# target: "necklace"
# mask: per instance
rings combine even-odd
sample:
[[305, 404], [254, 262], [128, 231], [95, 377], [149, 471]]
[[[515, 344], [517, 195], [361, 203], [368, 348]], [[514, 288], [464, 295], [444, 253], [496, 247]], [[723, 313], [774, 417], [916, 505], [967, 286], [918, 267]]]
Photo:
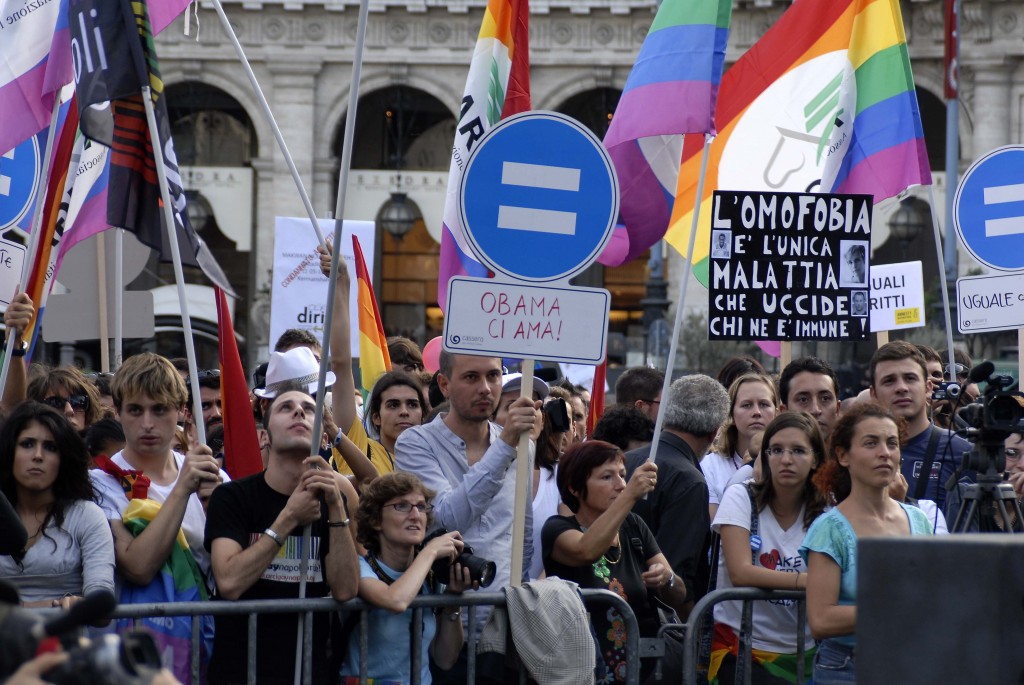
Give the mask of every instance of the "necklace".
[[[621, 561], [622, 555], [621, 547], [611, 547], [606, 554], [602, 554], [599, 560], [593, 564], [593, 571], [595, 576], [599, 578], [607, 584], [610, 584], [610, 578], [611, 572], [609, 565], [613, 566], [617, 564]], [[613, 560], [609, 558], [613, 549], [618, 550], [618, 553]]]

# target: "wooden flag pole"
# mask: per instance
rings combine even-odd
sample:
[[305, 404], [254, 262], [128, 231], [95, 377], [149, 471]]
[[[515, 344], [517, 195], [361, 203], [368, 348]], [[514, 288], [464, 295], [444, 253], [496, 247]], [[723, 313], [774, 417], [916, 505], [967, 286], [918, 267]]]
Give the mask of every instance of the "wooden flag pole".
[[780, 357], [779, 359], [780, 369], [784, 370], [792, 361], [793, 357], [792, 341], [780, 341]]
[[100, 353], [101, 359], [100, 370], [105, 373], [109, 372], [110, 366], [110, 355], [108, 331], [108, 301], [106, 267], [106, 249], [105, 232], [101, 232], [97, 235], [96, 250], [97, 273], [99, 333]]
[[881, 348], [883, 345], [888, 344], [889, 340], [889, 331], [877, 331], [876, 334], [876, 342], [877, 348]]
[[[520, 435], [517, 449], [514, 512], [512, 538], [511, 586], [519, 587], [522, 583], [524, 560], [525, 526], [526, 508], [531, 502], [532, 471], [529, 452], [530, 440], [530, 432], [525, 432]], [[535, 361], [531, 359], [524, 359], [521, 366], [522, 372], [520, 397], [533, 398], [534, 371]]]
[[668, 401], [677, 352], [686, 293], [692, 270], [692, 261], [699, 219], [699, 213], [707, 169], [710, 147], [713, 137], [705, 133], [705, 140], [689, 238], [686, 258], [683, 265], [683, 270], [680, 280], [679, 294], [676, 301], [675, 317], [661, 396], [661, 402], [658, 406], [658, 411], [648, 460], [655, 461], [663, 425], [664, 411]]
[[194, 340], [188, 306], [180, 249], [177, 238], [176, 222], [165, 170], [162, 144], [159, 137], [150, 86], [145, 84], [142, 88], [142, 98], [145, 109], [163, 207], [164, 217], [178, 292], [189, 372], [189, 381], [193, 398], [192, 411], [197, 440], [203, 444], [207, 443], [202, 410]]
[[[33, 217], [28, 247], [22, 269], [21, 278], [17, 288], [24, 288], [29, 275], [39, 247], [43, 211], [50, 172], [50, 161], [54, 143], [61, 101], [61, 97], [55, 97], [45, 151], [43, 156], [41, 174], [41, 182], [37, 187], [35, 213]], [[0, 395], [5, 388], [9, 373], [15, 341], [15, 337], [6, 332], [7, 336], [5, 352], [2, 365], [0, 369]]]
[[[290, 172], [320, 245], [325, 246], [326, 242], [319, 225], [319, 221], [285, 140], [237, 36], [223, 8], [221, 0], [213, 0], [213, 5], [218, 15], [223, 30], [235, 49], [236, 54], [249, 80], [265, 118], [272, 131], [276, 141]], [[346, 133], [351, 124], [346, 121]], [[355, 112], [354, 107], [350, 106], [349, 112]], [[357, 57], [357, 61], [361, 61], [361, 57]], [[329, 301], [328, 310], [332, 306]], [[341, 213], [335, 216], [342, 217]]]
[[124, 239], [124, 230], [120, 228], [115, 228], [115, 305], [114, 309], [115, 337], [113, 369], [117, 370], [123, 362], [123, 300], [124, 286], [123, 263]]

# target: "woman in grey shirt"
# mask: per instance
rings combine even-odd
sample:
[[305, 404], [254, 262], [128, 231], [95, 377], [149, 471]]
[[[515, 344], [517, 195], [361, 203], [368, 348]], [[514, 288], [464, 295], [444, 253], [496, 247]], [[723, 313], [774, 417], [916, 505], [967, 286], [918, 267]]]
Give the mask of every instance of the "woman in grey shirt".
[[50, 407], [30, 400], [18, 406], [0, 430], [0, 489], [15, 507], [29, 535], [25, 548], [16, 554], [0, 557], [0, 576], [18, 588], [24, 606], [58, 606], [66, 608], [84, 595], [99, 590], [114, 591], [114, 550], [112, 536], [105, 516], [96, 503], [88, 471], [90, 460], [85, 444], [65, 417]]

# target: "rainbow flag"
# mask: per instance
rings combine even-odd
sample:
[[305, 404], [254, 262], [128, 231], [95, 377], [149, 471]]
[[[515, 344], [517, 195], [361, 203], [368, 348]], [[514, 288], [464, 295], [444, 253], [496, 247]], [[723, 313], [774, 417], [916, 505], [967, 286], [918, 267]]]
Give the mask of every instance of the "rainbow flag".
[[489, 272], [474, 256], [468, 244], [459, 215], [458, 191], [463, 169], [472, 150], [473, 144], [501, 119], [530, 109], [528, 33], [528, 0], [489, 0], [470, 66], [454, 143], [443, 220], [437, 299], [442, 309], [446, 306], [448, 280], [455, 275], [487, 277]]
[[620, 223], [599, 261], [608, 266], [616, 266], [634, 259], [664, 236], [672, 211], [684, 133], [715, 133], [714, 113], [723, 69], [732, 9], [732, 0], [665, 0], [660, 7], [631, 72], [604, 141], [615, 166], [620, 182]]
[[[932, 183], [898, 0], [798, 0], [723, 77], [716, 116], [719, 134], [711, 146], [693, 259], [696, 278], [707, 285], [712, 193], [717, 189], [742, 189], [756, 191], [809, 191], [874, 194], [876, 202], [898, 194], [911, 185]], [[665, 238], [676, 250], [685, 255], [694, 210], [703, 141], [687, 139], [684, 148], [670, 227]]]
[[390, 371], [392, 367], [386, 340], [371, 281], [357, 236], [353, 234], [352, 238], [356, 270], [358, 315], [360, 350], [360, 367], [361, 387], [364, 397], [367, 397], [374, 384], [381, 374]]
[[74, 79], [72, 63], [67, 0], [54, 0], [44, 3], [27, 3], [22, 0], [0, 0], [0, 123], [0, 154], [8, 152], [50, 124], [55, 100], [60, 89]]

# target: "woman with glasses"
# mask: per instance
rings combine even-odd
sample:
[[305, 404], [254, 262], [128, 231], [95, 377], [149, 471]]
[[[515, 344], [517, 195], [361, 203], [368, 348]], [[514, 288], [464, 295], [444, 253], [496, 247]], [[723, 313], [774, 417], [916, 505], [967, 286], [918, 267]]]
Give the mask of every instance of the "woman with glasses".
[[730, 401], [730, 413], [709, 453], [701, 461], [700, 465], [708, 486], [710, 515], [713, 520], [728, 482], [745, 463], [751, 438], [766, 427], [774, 419], [780, 404], [779, 393], [773, 381], [766, 375], [758, 373], [747, 373], [736, 378], [728, 389]]
[[52, 368], [34, 365], [31, 372], [27, 392], [28, 399], [46, 404], [63, 414], [78, 432], [83, 431], [102, 417], [102, 408], [96, 387], [78, 368], [71, 366]]
[[[375, 682], [411, 682], [411, 622], [414, 616], [409, 604], [419, 595], [438, 593], [443, 583], [447, 592], [458, 594], [471, 585], [469, 571], [454, 561], [465, 547], [458, 532], [442, 533], [423, 545], [431, 520], [433, 493], [416, 476], [401, 472], [392, 472], [364, 485], [356, 518], [358, 540], [367, 552], [360, 560], [359, 598], [379, 608], [369, 610], [367, 634], [369, 649], [365, 672]], [[426, 608], [422, 613], [422, 630], [420, 682], [426, 685], [432, 682], [427, 652], [441, 670], [448, 670], [457, 662], [464, 639], [460, 608], [444, 608], [435, 614]], [[360, 628], [357, 623], [352, 629], [341, 673], [345, 683], [358, 683], [360, 671]], [[438, 578], [432, 570], [437, 562], [448, 562], [448, 575]]]
[[[816, 421], [807, 413], [786, 412], [775, 418], [767, 427], [761, 440], [761, 475], [755, 482], [732, 485], [726, 490], [711, 527], [721, 538], [717, 588], [754, 587], [766, 589], [794, 590], [806, 588], [806, 571], [798, 550], [810, 525], [824, 510], [824, 501], [810, 478], [824, 459], [825, 447]], [[793, 599], [754, 603], [752, 683], [796, 683], [797, 643], [797, 606]], [[728, 601], [716, 605], [714, 612], [715, 623], [709, 676], [720, 684], [733, 683], [738, 652], [742, 602]], [[804, 636], [807, 649], [804, 673], [810, 677], [813, 640], [808, 630]]]
[[0, 577], [15, 585], [25, 606], [66, 607], [86, 594], [102, 590], [114, 592], [114, 544], [106, 517], [94, 500], [94, 493], [88, 473], [90, 461], [84, 442], [65, 418], [51, 407], [30, 401], [22, 404], [12, 413], [0, 431], [0, 489], [13, 505], [29, 534], [25, 548], [13, 555], [0, 557]]
[[869, 402], [856, 404], [842, 416], [833, 429], [825, 462], [814, 476], [815, 485], [823, 496], [833, 498], [837, 505], [818, 518], [810, 528], [800, 548], [800, 554], [807, 564], [807, 618], [813, 634], [819, 641], [814, 667], [814, 684], [821, 685], [856, 682], [855, 648], [856, 640], [857, 541], [864, 537], [889, 537], [932, 534], [932, 524], [919, 508], [892, 500], [890, 487], [900, 470], [900, 446], [906, 423], [882, 406]]

